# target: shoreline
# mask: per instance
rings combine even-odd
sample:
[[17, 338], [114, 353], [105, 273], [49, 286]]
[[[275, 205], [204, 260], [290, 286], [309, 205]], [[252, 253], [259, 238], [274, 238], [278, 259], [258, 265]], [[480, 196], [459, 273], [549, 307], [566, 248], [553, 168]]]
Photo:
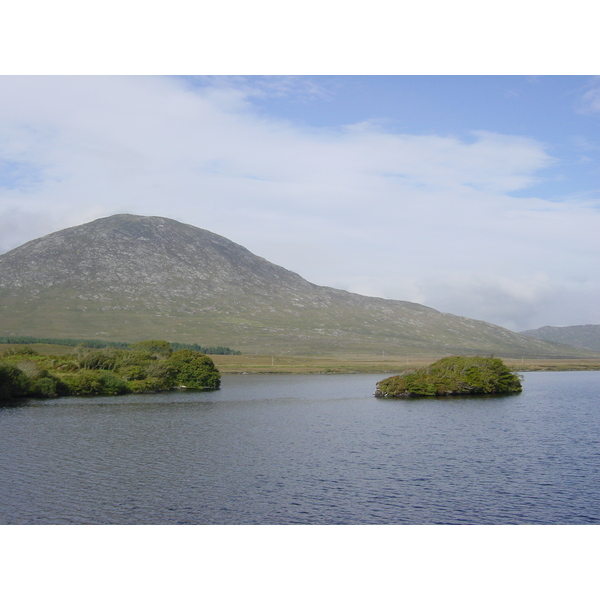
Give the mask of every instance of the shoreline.
[[[425, 353], [413, 355], [409, 353], [390, 355], [375, 355], [371, 353], [360, 354], [312, 355], [245, 354], [237, 355], [209, 355], [219, 371], [223, 374], [349, 374], [355, 373], [394, 374], [411, 369], [417, 369], [433, 363], [440, 359], [451, 355], [447, 353]], [[550, 371], [600, 371], [600, 358], [563, 358], [507, 357], [498, 355], [500, 359], [511, 369], [521, 372]], [[42, 344], [26, 344], [42, 354], [70, 354], [76, 349], [71, 347]], [[23, 346], [23, 344], [0, 344], [0, 352], [12, 347]]]
[[[359, 356], [323, 357], [260, 355], [223, 356], [211, 356], [216, 366], [222, 374], [359, 374], [392, 374], [423, 367], [433, 363], [447, 355], [418, 356], [412, 357], [390, 357], [385, 360], [379, 358]], [[561, 371], [600, 371], [600, 359], [568, 359], [530, 358], [517, 359], [498, 356], [510, 369], [519, 372]]]

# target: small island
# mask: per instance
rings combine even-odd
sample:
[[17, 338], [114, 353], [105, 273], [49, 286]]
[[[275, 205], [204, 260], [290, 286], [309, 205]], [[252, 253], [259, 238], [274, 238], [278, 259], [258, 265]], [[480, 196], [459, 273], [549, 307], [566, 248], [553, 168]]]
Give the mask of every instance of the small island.
[[440, 360], [422, 369], [410, 370], [377, 382], [375, 396], [382, 398], [401, 398], [443, 396], [452, 396], [494, 394], [507, 394], [518, 393], [522, 391], [521, 381], [520, 377], [505, 365], [499, 358], [452, 356]]
[[218, 389], [220, 385], [220, 373], [209, 356], [191, 349], [173, 349], [170, 343], [162, 340], [147, 340], [129, 345], [126, 349], [111, 347], [100, 349], [76, 347], [71, 355], [42, 355], [28, 346], [3, 352], [0, 356], [0, 401], [9, 402], [27, 398], [50, 398], [60, 396], [88, 396], [145, 393], [187, 388], [194, 389]]

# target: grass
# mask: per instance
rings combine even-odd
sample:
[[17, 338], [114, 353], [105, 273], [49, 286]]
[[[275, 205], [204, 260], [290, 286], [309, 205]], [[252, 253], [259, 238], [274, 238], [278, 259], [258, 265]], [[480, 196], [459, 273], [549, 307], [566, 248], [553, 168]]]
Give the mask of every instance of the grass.
[[[397, 373], [410, 369], [419, 368], [429, 365], [446, 356], [441, 354], [419, 355], [388, 355], [384, 357], [371, 355], [340, 355], [318, 356], [264, 355], [212, 356], [213, 361], [221, 373], [361, 373]], [[499, 357], [510, 368], [517, 371], [559, 371], [582, 370], [600, 370], [600, 360], [588, 359], [522, 359], [516, 360]]]
[[145, 339], [158, 339], [211, 346], [223, 345], [250, 355], [256, 352], [283, 355], [343, 356], [347, 353], [379, 355], [427, 354], [436, 355], [473, 354], [507, 356], [542, 356], [600, 358], [600, 353], [565, 346], [545, 347], [547, 343], [533, 338], [506, 338], [496, 327], [446, 315], [427, 309], [420, 310], [402, 305], [387, 306], [383, 300], [363, 299], [357, 306], [344, 303], [339, 308], [290, 310], [285, 303], [275, 304], [240, 314], [240, 307], [235, 304], [205, 308], [190, 305], [189, 313], [172, 307], [167, 301], [159, 311], [144, 308], [143, 303], [115, 297], [110, 305], [61, 300], [58, 296], [48, 299], [47, 304], [34, 297], [2, 299], [0, 303], [0, 334], [5, 336], [22, 335], [50, 338], [76, 338], [134, 342]]
[[[424, 367], [442, 358], [448, 354], [409, 354], [395, 355], [367, 353], [361, 354], [340, 353], [328, 355], [253, 354], [233, 355], [210, 355], [213, 361], [221, 373], [308, 373], [398, 373], [405, 370]], [[532, 358], [515, 359], [499, 356], [507, 366], [518, 371], [567, 371], [600, 370], [600, 359], [544, 358], [540, 359]], [[30, 344], [31, 347], [41, 354], [52, 355], [63, 355], [76, 354], [76, 349], [72, 347], [44, 344]], [[22, 347], [16, 344], [0, 344], [0, 353], [6, 349]]]

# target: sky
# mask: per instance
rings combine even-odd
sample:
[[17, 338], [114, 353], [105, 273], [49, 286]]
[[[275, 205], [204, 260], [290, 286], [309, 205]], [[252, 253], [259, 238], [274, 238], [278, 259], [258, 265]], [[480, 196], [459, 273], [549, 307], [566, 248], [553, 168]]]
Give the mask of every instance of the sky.
[[[0, 253], [57, 230], [121, 212], [170, 217], [218, 233], [314, 282], [360, 293], [419, 302], [440, 310], [521, 330], [546, 325], [600, 324], [598, 257], [600, 84], [596, 24], [589, 0], [550, 4], [527, 0], [397, 3], [381, 0], [355, 4], [333, 0], [307, 0], [300, 5], [266, 0], [201, 3], [172, 0], [168, 5], [127, 0], [86, 3], [23, 1], [5, 5], [0, 43]], [[469, 592], [448, 552], [441, 564], [440, 594], [454, 585], [465, 597], [478, 597], [494, 565], [517, 546], [527, 549], [527, 569], [506, 577], [497, 594], [520, 588], [537, 592], [547, 579], [549, 594], [594, 582], [581, 576], [592, 528], [546, 530], [552, 538], [536, 544], [527, 528], [474, 540], [465, 530], [427, 541], [427, 548], [485, 548]], [[161, 530], [160, 541], [176, 549], [149, 576], [147, 548], [156, 549], [156, 531], [141, 543], [122, 536], [116, 546], [100, 527], [91, 545], [89, 530], [69, 530], [77, 540], [47, 540], [75, 565], [77, 593], [89, 572], [89, 555], [126, 547], [129, 573], [134, 560], [136, 581], [106, 579], [105, 586], [150, 585], [149, 596], [175, 586], [196, 589], [180, 569], [206, 544]], [[276, 555], [255, 536], [246, 545], [261, 561], [245, 560], [244, 592], [267, 560], [283, 576], [259, 583], [262, 596], [277, 597], [291, 565], [304, 564], [315, 546], [329, 549], [325, 571], [338, 574], [354, 559], [356, 546], [397, 548], [397, 533], [380, 528], [337, 544], [332, 532], [315, 539], [278, 540]], [[348, 592], [397, 589], [397, 582], [382, 575], [379, 552], [376, 565], [361, 555], [360, 579], [348, 578]], [[202, 584], [220, 590], [231, 569], [213, 551], [233, 530], [218, 529], [209, 544]], [[403, 589], [421, 591], [431, 569], [414, 553], [404, 556]], [[63, 572], [48, 554], [40, 568], [45, 587]], [[312, 562], [320, 589], [340, 590], [340, 578], [324, 579], [322, 565]], [[28, 550], [32, 543], [18, 531], [6, 548]], [[11, 565], [16, 586], [22, 584], [22, 561]], [[538, 577], [554, 566], [561, 577]], [[569, 554], [555, 552], [557, 535]], [[423, 530], [417, 531], [411, 545], [422, 543]], [[227, 548], [241, 546], [229, 537]]]
[[124, 213], [169, 217], [224, 236], [272, 262], [296, 272], [309, 281], [362, 294], [421, 303], [441, 311], [484, 320], [518, 331], [547, 325], [562, 326], [600, 322], [600, 235], [600, 77], [586, 76], [164, 76], [7, 76], [0, 77], [0, 251], [4, 252], [36, 237], [113, 214]]

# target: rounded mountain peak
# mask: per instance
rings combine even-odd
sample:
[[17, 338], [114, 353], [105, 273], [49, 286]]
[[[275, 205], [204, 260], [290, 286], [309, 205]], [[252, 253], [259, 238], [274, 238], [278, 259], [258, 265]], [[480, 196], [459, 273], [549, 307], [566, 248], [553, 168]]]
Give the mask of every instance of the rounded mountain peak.
[[0, 287], [16, 287], [22, 290], [69, 286], [79, 290], [114, 291], [135, 296], [150, 294], [172, 298], [182, 295], [230, 294], [239, 292], [264, 294], [275, 287], [305, 288], [311, 285], [298, 275], [255, 255], [240, 245], [212, 232], [167, 218], [126, 214], [118, 214], [56, 232], [26, 243], [0, 257]]

